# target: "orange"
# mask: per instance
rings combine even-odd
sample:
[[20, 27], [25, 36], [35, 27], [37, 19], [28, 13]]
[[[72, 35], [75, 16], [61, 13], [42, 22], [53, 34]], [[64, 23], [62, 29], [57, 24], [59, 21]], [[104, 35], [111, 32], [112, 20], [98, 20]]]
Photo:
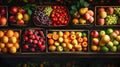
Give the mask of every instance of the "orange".
[[82, 45], [82, 47], [87, 47], [88, 45], [88, 43], [87, 42], [83, 42]]
[[0, 20], [0, 25], [6, 25], [7, 23], [7, 18], [5, 17], [1, 17]]
[[64, 34], [63, 37], [64, 38], [68, 38], [68, 35]]
[[4, 32], [2, 31], [0, 31], [0, 38], [4, 36]]
[[83, 42], [83, 38], [79, 38], [77, 39], [79, 43]]
[[8, 30], [6, 34], [8, 37], [12, 37], [14, 35], [14, 31], [12, 30]]
[[72, 39], [76, 39], [76, 35], [73, 34], [69, 37]]
[[91, 45], [91, 50], [93, 51], [97, 51], [97, 49], [98, 49], [96, 45]]
[[16, 43], [17, 41], [16, 37], [12, 36], [14, 37], [10, 37], [9, 42], [12, 43]]
[[65, 35], [69, 36], [70, 34], [70, 32], [69, 31], [65, 31], [64, 34]]
[[13, 44], [11, 43], [7, 43], [6, 46], [8, 48], [13, 47]]
[[67, 38], [65, 38], [64, 41], [65, 43], [69, 43], [69, 39]]
[[49, 45], [53, 45], [54, 44], [54, 40], [53, 39], [49, 39], [48, 42]]
[[19, 36], [19, 32], [14, 32], [14, 33], [13, 37], [14, 36], [17, 38], [19, 38], [20, 34]]
[[52, 33], [48, 33], [47, 36], [47, 38], [52, 38], [53, 33], [52, 35]]
[[83, 37], [83, 41], [87, 42], [86, 41], [88, 40], [87, 37]]
[[3, 36], [2, 39], [3, 44], [4, 43], [8, 43], [8, 39], [9, 40], [7, 36]]
[[15, 49], [19, 49], [20, 46], [19, 43], [14, 43], [13, 46], [17, 48]]
[[7, 53], [8, 49], [5, 47], [6, 48], [2, 48], [1, 50], [3, 53]]
[[5, 46], [5, 44], [4, 43], [0, 43], [0, 48], [4, 48]]
[[9, 51], [11, 54], [15, 54], [17, 51], [16, 47], [11, 47], [10, 46]]
[[75, 32], [73, 31], [70, 32], [71, 35], [75, 35]]
[[53, 34], [52, 37], [54, 40], [58, 40], [59, 36], [57, 34]]

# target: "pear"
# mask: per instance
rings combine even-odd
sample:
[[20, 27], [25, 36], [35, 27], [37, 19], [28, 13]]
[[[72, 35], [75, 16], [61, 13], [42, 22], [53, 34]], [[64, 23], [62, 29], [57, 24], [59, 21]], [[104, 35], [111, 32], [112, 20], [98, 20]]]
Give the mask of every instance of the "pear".
[[26, 21], [30, 20], [29, 19], [29, 16], [26, 12], [23, 16], [23, 20]]
[[79, 11], [80, 15], [84, 15], [88, 10], [88, 8], [86, 7], [84, 8], [80, 8]]
[[22, 20], [23, 18], [23, 17], [22, 13], [17, 13], [17, 18], [18, 20]]

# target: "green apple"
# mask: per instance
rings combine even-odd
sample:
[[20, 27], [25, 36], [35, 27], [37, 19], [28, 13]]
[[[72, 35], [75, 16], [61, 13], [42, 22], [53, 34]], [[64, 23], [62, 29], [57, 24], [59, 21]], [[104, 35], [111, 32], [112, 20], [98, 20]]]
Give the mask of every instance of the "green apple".
[[119, 42], [116, 40], [114, 40], [113, 43], [115, 46], [119, 45]]
[[109, 50], [109, 48], [105, 46], [104, 46], [100, 49], [104, 52], [108, 52]]
[[104, 30], [101, 30], [100, 32], [100, 36], [104, 36], [106, 34]]
[[119, 52], [120, 50], [120, 43], [117, 48], [118, 50]]
[[113, 47], [113, 41], [112, 43], [111, 41], [107, 43], [106, 46], [110, 48]]
[[53, 34], [57, 34], [57, 32], [55, 31], [53, 32], [51, 33]]
[[82, 32], [76, 32], [76, 36], [78, 37], [82, 37]]
[[57, 46], [57, 51], [62, 52], [63, 51], [63, 47], [61, 46]]
[[84, 31], [82, 34], [83, 37], [87, 36], [87, 35]]
[[55, 41], [54, 45], [57, 46], [61, 45], [60, 44], [59, 42]]
[[106, 31], [107, 34], [111, 34], [113, 31], [113, 29], [112, 28], [108, 28]]
[[117, 51], [117, 47], [115, 46], [114, 45], [111, 49], [112, 52], [116, 52]]

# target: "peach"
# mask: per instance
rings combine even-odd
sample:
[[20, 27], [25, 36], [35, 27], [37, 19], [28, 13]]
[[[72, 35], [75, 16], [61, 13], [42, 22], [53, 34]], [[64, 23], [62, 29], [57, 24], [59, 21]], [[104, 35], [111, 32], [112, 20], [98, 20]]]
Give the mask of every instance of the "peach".
[[85, 13], [84, 16], [85, 19], [88, 20], [90, 19], [90, 14], [89, 13]]
[[94, 16], [94, 12], [92, 10], [88, 10], [87, 12], [90, 16]]
[[88, 23], [93, 23], [94, 22], [94, 18], [91, 16], [88, 21], [90, 22]]
[[98, 25], [104, 25], [105, 24], [105, 20], [101, 18], [99, 18], [98, 21]]
[[102, 7], [101, 6], [98, 10], [98, 14], [100, 12], [102, 12], [106, 10]]

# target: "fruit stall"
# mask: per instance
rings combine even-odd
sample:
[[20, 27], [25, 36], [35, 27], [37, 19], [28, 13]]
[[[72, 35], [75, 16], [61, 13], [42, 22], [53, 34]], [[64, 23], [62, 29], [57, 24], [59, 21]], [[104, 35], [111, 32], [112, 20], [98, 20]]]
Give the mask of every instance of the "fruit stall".
[[98, 0], [100, 1], [94, 0], [43, 0], [15, 0], [17, 1], [11, 0], [1, 0], [0, 3], [0, 61], [1, 61], [0, 65], [4, 66], [15, 67], [119, 67], [120, 65], [120, 33], [120, 0]]

